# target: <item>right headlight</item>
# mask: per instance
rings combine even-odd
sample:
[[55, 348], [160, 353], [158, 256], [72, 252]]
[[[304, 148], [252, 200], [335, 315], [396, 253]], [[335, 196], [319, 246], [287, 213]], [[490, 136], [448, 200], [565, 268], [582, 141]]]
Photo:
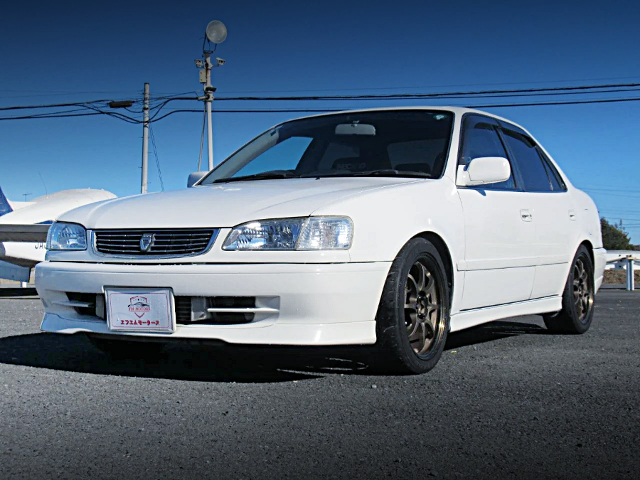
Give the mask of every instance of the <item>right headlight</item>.
[[276, 250], [284, 251], [303, 250], [345, 250], [351, 247], [353, 236], [353, 221], [347, 217], [320, 217], [295, 218], [253, 221], [235, 227], [226, 238], [222, 248], [229, 251]]
[[81, 225], [73, 223], [58, 222], [54, 222], [48, 230], [46, 245], [46, 250], [86, 250], [87, 246], [87, 233], [85, 228]]

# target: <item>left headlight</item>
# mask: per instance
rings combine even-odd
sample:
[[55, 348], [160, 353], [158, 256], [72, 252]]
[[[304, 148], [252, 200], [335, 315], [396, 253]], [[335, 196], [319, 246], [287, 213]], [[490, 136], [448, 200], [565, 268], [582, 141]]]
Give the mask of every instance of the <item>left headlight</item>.
[[234, 228], [227, 237], [222, 248], [229, 251], [274, 250], [345, 250], [351, 247], [353, 236], [353, 221], [347, 217], [308, 217], [306, 218], [297, 218], [255, 221], [240, 225]]
[[48, 231], [46, 246], [47, 250], [86, 250], [87, 246], [87, 234], [86, 229], [81, 225], [72, 223], [56, 222], [51, 225]]

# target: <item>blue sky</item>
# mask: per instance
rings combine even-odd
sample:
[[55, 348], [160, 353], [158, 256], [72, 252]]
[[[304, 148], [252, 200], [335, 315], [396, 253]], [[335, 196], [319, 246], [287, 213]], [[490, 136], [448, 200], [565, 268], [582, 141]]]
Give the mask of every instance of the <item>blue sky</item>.
[[[200, 56], [204, 29], [209, 20], [219, 19], [226, 23], [230, 35], [215, 53], [228, 62], [213, 73], [218, 96], [245, 94], [292, 95], [425, 92], [640, 82], [640, 64], [635, 53], [640, 42], [640, 4], [630, 1], [592, 2], [588, 1], [396, 2], [326, 0], [322, 2], [206, 2], [202, 1], [16, 2], [3, 6], [0, 18], [0, 107], [104, 99], [140, 99], [144, 82], [150, 82], [152, 96], [200, 91], [194, 59]], [[35, 196], [62, 189], [91, 187], [107, 189], [120, 196], [139, 193], [142, 127], [104, 116], [80, 118], [0, 121], [0, 185], [10, 199], [21, 200], [25, 192]], [[622, 219], [635, 244], [640, 242], [640, 172], [637, 143], [640, 130], [640, 102], [587, 105], [501, 108], [487, 110], [523, 124], [543, 144], [575, 184], [591, 193], [603, 215], [613, 221]], [[183, 188], [189, 171], [196, 171], [203, 115], [183, 112], [152, 124], [165, 190]], [[302, 114], [291, 113], [214, 114], [214, 152], [217, 162], [270, 125]], [[433, 104], [471, 104], [469, 100], [391, 102], [390, 100], [280, 104], [214, 102], [214, 108], [333, 107], [341, 108]], [[149, 191], [161, 190], [154, 155], [150, 150]]]

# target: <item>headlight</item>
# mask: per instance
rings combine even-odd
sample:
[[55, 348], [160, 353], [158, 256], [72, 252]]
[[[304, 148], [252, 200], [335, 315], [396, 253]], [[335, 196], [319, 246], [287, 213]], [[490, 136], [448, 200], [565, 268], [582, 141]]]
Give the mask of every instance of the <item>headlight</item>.
[[86, 229], [81, 225], [72, 223], [56, 222], [51, 225], [48, 231], [46, 246], [47, 250], [86, 250], [87, 246], [87, 238]]
[[311, 217], [307, 218], [299, 218], [257, 221], [247, 223], [234, 228], [227, 237], [223, 245], [223, 250], [316, 250], [349, 249], [353, 238], [353, 224], [350, 218], [344, 217]]

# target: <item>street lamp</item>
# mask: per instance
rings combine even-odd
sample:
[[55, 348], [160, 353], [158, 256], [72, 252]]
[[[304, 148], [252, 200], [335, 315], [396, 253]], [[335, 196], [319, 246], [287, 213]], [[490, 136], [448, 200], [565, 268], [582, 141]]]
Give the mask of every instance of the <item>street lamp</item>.
[[205, 68], [199, 71], [200, 83], [204, 84], [204, 100], [206, 109], [208, 133], [208, 169], [213, 170], [213, 154], [212, 131], [212, 102], [214, 98], [215, 87], [211, 85], [211, 69], [225, 64], [225, 60], [217, 57], [213, 62], [210, 55], [215, 52], [217, 45], [223, 42], [227, 36], [227, 28], [223, 23], [217, 20], [212, 20], [207, 26], [205, 32], [205, 39], [203, 43], [203, 57], [204, 61], [199, 59], [195, 61], [197, 68]]

